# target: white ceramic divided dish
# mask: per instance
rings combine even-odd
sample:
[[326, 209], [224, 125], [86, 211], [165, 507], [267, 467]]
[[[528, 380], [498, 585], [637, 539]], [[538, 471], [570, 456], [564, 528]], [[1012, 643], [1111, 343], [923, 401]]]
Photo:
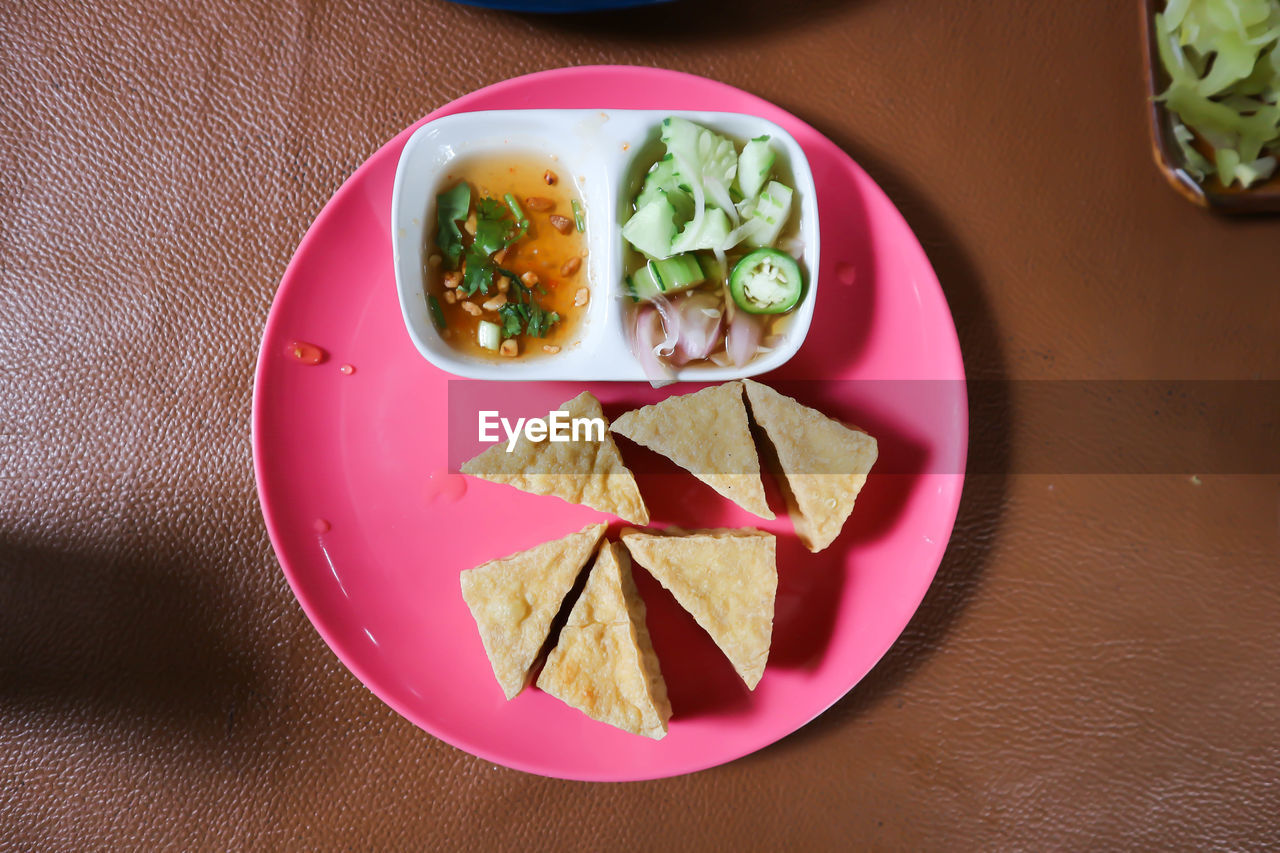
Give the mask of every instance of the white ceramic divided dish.
[[[423, 125], [410, 137], [401, 154], [394, 183], [391, 224], [398, 296], [408, 333], [421, 354], [438, 368], [465, 378], [507, 380], [646, 380], [645, 372], [630, 350], [625, 324], [630, 312], [623, 292], [624, 246], [620, 231], [640, 174], [661, 150], [657, 142], [663, 117], [681, 116], [741, 142], [767, 134], [790, 174], [799, 206], [799, 235], [804, 245], [802, 262], [808, 277], [804, 298], [789, 320], [783, 342], [742, 367], [686, 366], [674, 374], [678, 381], [722, 381], [771, 371], [787, 361], [799, 348], [808, 332], [815, 304], [819, 258], [819, 229], [816, 192], [810, 167], [801, 147], [787, 131], [771, 121], [738, 112], [606, 110], [526, 110], [469, 112], [446, 116]], [[577, 337], [557, 354], [507, 360], [485, 359], [458, 351], [441, 338], [428, 313], [423, 272], [423, 248], [434, 227], [435, 198], [452, 166], [462, 159], [505, 151], [555, 156], [560, 179], [573, 181], [581, 197], [586, 218], [587, 268], [592, 298]]]

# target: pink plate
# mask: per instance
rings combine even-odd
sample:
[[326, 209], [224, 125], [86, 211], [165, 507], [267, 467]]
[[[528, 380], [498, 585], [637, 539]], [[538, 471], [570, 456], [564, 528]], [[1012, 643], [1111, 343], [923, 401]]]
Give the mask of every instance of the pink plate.
[[[790, 363], [761, 379], [836, 416], [858, 422], [881, 440], [881, 457], [844, 532], [831, 548], [814, 556], [799, 546], [785, 517], [766, 524], [730, 505], [689, 475], [624, 439], [620, 449], [635, 468], [656, 525], [766, 527], [779, 535], [779, 586], [772, 654], [761, 685], [749, 693], [708, 637], [641, 568], [635, 573], [675, 712], [667, 738], [654, 742], [596, 723], [533, 687], [508, 704], [496, 684], [457, 581], [460, 570], [578, 529], [600, 516], [590, 510], [449, 473], [448, 399], [462, 387], [417, 354], [403, 326], [393, 275], [389, 229], [392, 182], [401, 148], [417, 124], [384, 145], [336, 193], [308, 231], [283, 278], [267, 322], [255, 377], [253, 433], [255, 469], [266, 525], [283, 570], [305, 612], [334, 652], [366, 686], [408, 719], [443, 740], [484, 759], [533, 773], [583, 780], [635, 780], [682, 774], [727, 762], [776, 741], [820, 714], [867, 674], [905, 628], [935, 574], [952, 530], [962, 486], [968, 427], [963, 366], [953, 321], [933, 270], [901, 215], [862, 169], [814, 129], [770, 103], [718, 82], [675, 72], [635, 67], [585, 67], [549, 71], [509, 80], [465, 96], [422, 120], [467, 110], [562, 107], [740, 111], [772, 119], [790, 131], [806, 150], [819, 190], [822, 254], [817, 312], [805, 344]], [[561, 399], [592, 389], [610, 416], [678, 389], [654, 393], [643, 383], [560, 383]], [[315, 343], [329, 355], [319, 366], [304, 365], [286, 353], [294, 340]]]

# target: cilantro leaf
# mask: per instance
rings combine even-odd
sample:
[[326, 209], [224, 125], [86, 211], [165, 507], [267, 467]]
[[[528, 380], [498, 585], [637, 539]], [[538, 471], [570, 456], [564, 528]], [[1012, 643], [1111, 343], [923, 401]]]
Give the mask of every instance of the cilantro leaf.
[[509, 201], [506, 205], [496, 199], [484, 197], [477, 204], [477, 222], [474, 241], [490, 254], [495, 253], [519, 240], [528, 232], [528, 221], [522, 214], [513, 221], [507, 217], [508, 210], [515, 211], [519, 210], [518, 206], [512, 208]]
[[508, 235], [511, 229], [511, 223], [503, 219], [486, 219], [478, 218], [476, 226], [474, 247], [488, 256], [493, 254], [506, 246]]
[[558, 313], [546, 311], [535, 302], [529, 305], [529, 317], [527, 327], [527, 331], [530, 335], [541, 338], [546, 336], [554, 324], [560, 320]]
[[465, 252], [464, 276], [460, 289], [467, 297], [473, 294], [478, 290], [486, 296], [489, 292], [489, 286], [493, 279], [494, 266], [490, 258], [474, 243]]
[[466, 219], [471, 199], [471, 187], [465, 182], [461, 182], [450, 190], [440, 193], [437, 197], [437, 210], [438, 230], [436, 244], [450, 269], [456, 269], [463, 250], [461, 230], [458, 225], [458, 220]]
[[488, 196], [479, 200], [477, 204], [477, 217], [480, 219], [495, 220], [503, 218], [506, 211], [505, 205], [501, 202]]
[[509, 302], [499, 308], [499, 317], [501, 321], [501, 330], [503, 338], [508, 338], [518, 336], [524, 328], [524, 318], [521, 310], [524, 306]]

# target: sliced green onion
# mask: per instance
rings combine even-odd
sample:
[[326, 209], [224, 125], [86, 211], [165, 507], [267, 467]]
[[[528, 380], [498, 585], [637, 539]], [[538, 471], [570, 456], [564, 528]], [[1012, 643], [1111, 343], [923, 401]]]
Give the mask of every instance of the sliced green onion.
[[477, 330], [477, 337], [479, 345], [484, 348], [494, 351], [498, 350], [500, 345], [501, 339], [500, 329], [498, 325], [489, 321], [480, 321]]
[[585, 221], [582, 207], [577, 199], [573, 199], [571, 202], [572, 209], [574, 216], [577, 231], [581, 233], [585, 231]]
[[444, 330], [447, 326], [442, 308], [437, 298], [433, 295], [428, 295], [428, 302], [429, 312], [434, 324], [440, 330]]
[[518, 201], [512, 193], [506, 193], [504, 196], [505, 201], [512, 213], [518, 223], [527, 223], [527, 218]]

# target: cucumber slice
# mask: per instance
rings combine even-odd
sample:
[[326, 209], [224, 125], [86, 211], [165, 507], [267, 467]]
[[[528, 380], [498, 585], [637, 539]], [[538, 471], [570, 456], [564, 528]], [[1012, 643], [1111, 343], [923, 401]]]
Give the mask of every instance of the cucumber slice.
[[720, 247], [726, 240], [731, 229], [727, 214], [722, 209], [707, 207], [704, 212], [703, 219], [691, 221], [674, 241], [671, 248], [671, 253], [680, 253], [703, 249], [712, 249]]
[[727, 189], [732, 183], [738, 168], [737, 152], [732, 142], [706, 128], [682, 118], [672, 116], [663, 120], [661, 138], [672, 156], [677, 179], [691, 186], [694, 181], [701, 181], [704, 176], [715, 178]]
[[788, 312], [794, 308], [802, 296], [804, 281], [799, 265], [791, 256], [773, 248], [760, 248], [746, 255], [735, 266], [729, 280], [730, 292], [736, 305], [749, 314], [778, 314]]
[[670, 155], [654, 164], [645, 178], [635, 202], [637, 209], [665, 194], [676, 210], [676, 222], [679, 227], [692, 218], [695, 206], [693, 197], [689, 194], [687, 186], [681, 187], [674, 173], [674, 159]]
[[675, 208], [665, 194], [661, 194], [638, 209], [621, 229], [622, 236], [638, 250], [652, 257], [664, 258], [672, 255], [672, 243], [676, 236]]
[[737, 186], [744, 198], [753, 198], [758, 195], [768, 178], [776, 159], [776, 154], [769, 144], [769, 137], [765, 135], [751, 140], [747, 143], [738, 159]]
[[654, 193], [660, 190], [669, 193], [674, 191], [689, 192], [691, 188], [686, 184], [682, 184], [675, 174], [675, 165], [673, 156], [668, 154], [654, 164], [646, 175], [639, 195], [637, 199], [637, 206], [650, 199]]
[[705, 276], [704, 280], [718, 287], [726, 283], [728, 275], [728, 269], [727, 262], [721, 260], [712, 255], [704, 255], [700, 259], [700, 264]]
[[501, 338], [499, 326], [493, 322], [481, 320], [477, 329], [477, 337], [479, 345], [484, 348], [493, 351], [498, 351]]
[[660, 188], [643, 189], [636, 199], [636, 206], [637, 210], [655, 199], [666, 198], [672, 205], [675, 212], [675, 222], [678, 227], [682, 226], [692, 218], [695, 210], [695, 201], [690, 194], [676, 187]]
[[661, 288], [653, 272], [653, 262], [650, 262], [625, 278], [625, 285], [629, 296], [633, 302], [647, 301], [661, 293]]
[[650, 261], [648, 267], [659, 288], [667, 295], [692, 288], [705, 281], [705, 276], [697, 257], [691, 253], [684, 253], [661, 260]]
[[625, 279], [624, 286], [627, 293], [632, 302], [648, 301], [659, 295], [671, 295], [694, 287], [702, 283], [705, 279], [697, 257], [691, 254], [682, 254], [665, 259], [648, 261], [646, 265], [637, 270]]
[[745, 233], [745, 240], [749, 245], [760, 247], [773, 245], [790, 216], [793, 191], [788, 187], [776, 181], [771, 180], [750, 210], [750, 219], [754, 226]]

